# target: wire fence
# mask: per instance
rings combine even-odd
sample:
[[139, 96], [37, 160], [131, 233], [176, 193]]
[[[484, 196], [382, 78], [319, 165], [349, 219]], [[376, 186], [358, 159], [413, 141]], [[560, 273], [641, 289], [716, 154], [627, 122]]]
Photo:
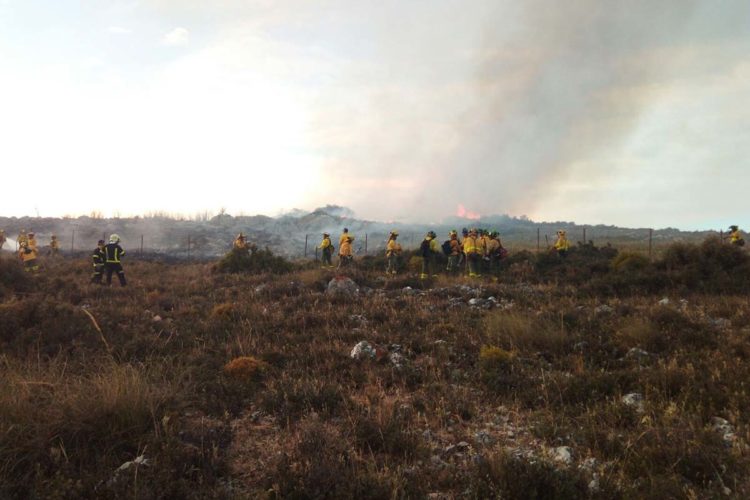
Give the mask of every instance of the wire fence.
[[[675, 241], [675, 238], [659, 236], [655, 238], [654, 230], [650, 228], [630, 230], [584, 227], [568, 231], [567, 236], [571, 245], [582, 244], [589, 244], [597, 246], [613, 246], [619, 249], [641, 253], [653, 258], [660, 249]], [[500, 235], [503, 246], [511, 252], [520, 251], [545, 252], [552, 248], [557, 238], [556, 231], [549, 225], [540, 225], [533, 231], [514, 232], [510, 229], [507, 235]], [[215, 257], [215, 253], [207, 252], [204, 244], [206, 239], [188, 234], [181, 243], [169, 249], [168, 253], [171, 257], [190, 260], [195, 259], [205, 260], [209, 255]], [[354, 240], [353, 253], [358, 256], [377, 255], [384, 254], [387, 242], [388, 234], [381, 232], [367, 233]], [[320, 258], [320, 233], [304, 234], [304, 242], [298, 247], [281, 253], [294, 258]], [[60, 250], [69, 250], [71, 255], [87, 251], [96, 247], [91, 241], [91, 231], [87, 231], [85, 241], [77, 231], [73, 229], [69, 236], [69, 246], [59, 239]], [[418, 248], [423, 238], [422, 233], [412, 232], [404, 232], [398, 240], [404, 251], [410, 251]], [[150, 246], [145, 234], [141, 234], [135, 240], [135, 252], [130, 248], [130, 254], [135, 253], [140, 256], [159, 253], [157, 245]], [[18, 252], [18, 240], [9, 239], [15, 247]], [[716, 232], [723, 241], [725, 235], [723, 231]], [[108, 242], [106, 233], [102, 233], [102, 241]], [[225, 249], [231, 249], [231, 240]]]

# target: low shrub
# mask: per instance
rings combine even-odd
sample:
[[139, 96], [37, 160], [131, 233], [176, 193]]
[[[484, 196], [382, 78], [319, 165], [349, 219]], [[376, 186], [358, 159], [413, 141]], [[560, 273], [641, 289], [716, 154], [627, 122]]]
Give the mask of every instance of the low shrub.
[[283, 257], [275, 255], [268, 249], [255, 249], [251, 250], [234, 248], [222, 258], [219, 262], [214, 265], [213, 270], [220, 273], [240, 273], [257, 274], [264, 273], [281, 274], [290, 272], [293, 269], [294, 265]]

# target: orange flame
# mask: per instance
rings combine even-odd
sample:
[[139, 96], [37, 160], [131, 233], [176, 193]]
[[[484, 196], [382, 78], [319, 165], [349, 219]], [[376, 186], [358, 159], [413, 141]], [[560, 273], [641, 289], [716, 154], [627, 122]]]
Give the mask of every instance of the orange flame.
[[464, 218], [471, 220], [479, 220], [481, 216], [477, 213], [466, 209], [463, 204], [458, 204], [457, 209], [456, 215], [459, 217]]

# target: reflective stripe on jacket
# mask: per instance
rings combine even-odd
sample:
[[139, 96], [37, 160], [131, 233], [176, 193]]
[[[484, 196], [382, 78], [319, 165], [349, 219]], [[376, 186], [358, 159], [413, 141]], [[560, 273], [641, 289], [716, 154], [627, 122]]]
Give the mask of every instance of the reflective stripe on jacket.
[[105, 259], [106, 263], [120, 263], [121, 257], [125, 255], [125, 251], [116, 243], [109, 243], [104, 248]]

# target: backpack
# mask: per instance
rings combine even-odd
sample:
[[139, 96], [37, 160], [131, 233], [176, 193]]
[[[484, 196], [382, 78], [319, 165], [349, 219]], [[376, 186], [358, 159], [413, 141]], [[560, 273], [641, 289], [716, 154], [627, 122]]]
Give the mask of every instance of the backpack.
[[448, 256], [452, 254], [451, 241], [447, 240], [442, 243], [442, 250], [444, 254]]
[[422, 257], [429, 257], [431, 253], [430, 246], [430, 241], [426, 239], [421, 242], [420, 248], [420, 252]]

